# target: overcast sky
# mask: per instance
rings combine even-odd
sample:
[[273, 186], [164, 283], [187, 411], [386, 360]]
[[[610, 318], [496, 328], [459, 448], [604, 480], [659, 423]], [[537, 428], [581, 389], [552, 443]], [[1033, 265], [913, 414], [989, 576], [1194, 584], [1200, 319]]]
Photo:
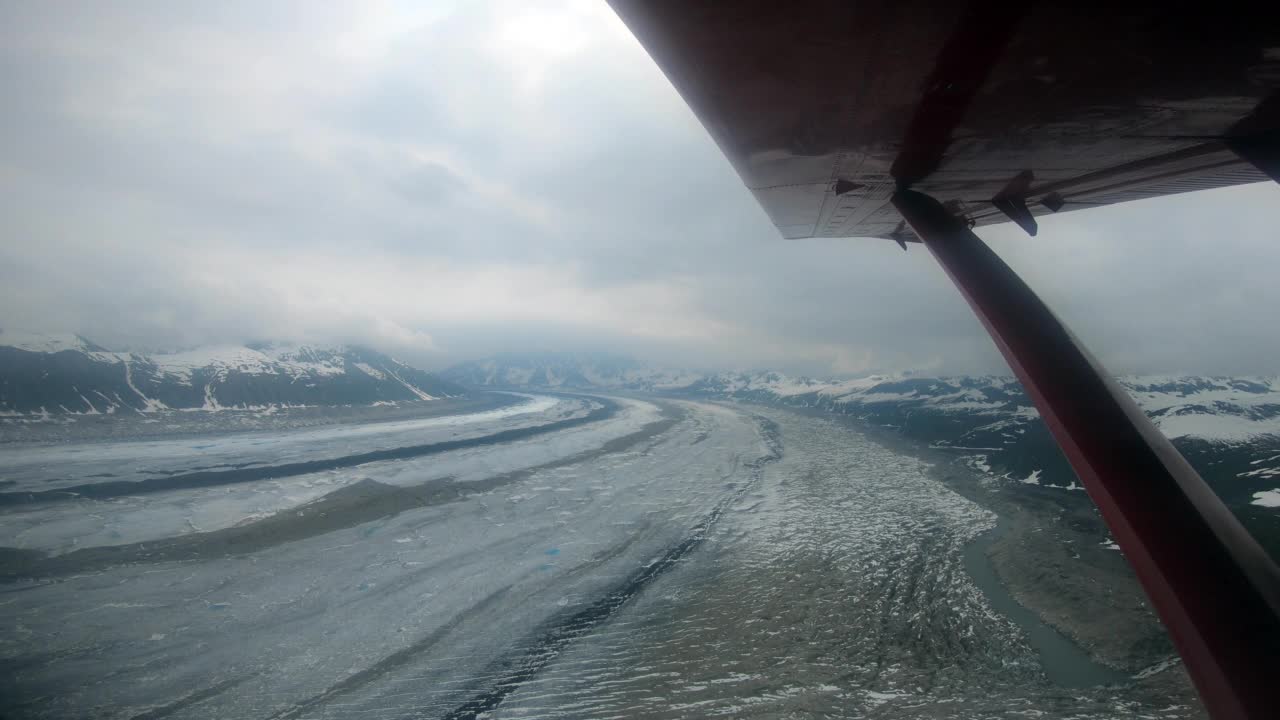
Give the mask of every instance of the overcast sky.
[[[701, 367], [772, 367], [822, 375], [911, 368], [934, 373], [1007, 372], [981, 328], [926, 252], [868, 239], [782, 241], [717, 148], [650, 59], [603, 2], [359, 2], [3, 3], [0, 18], [0, 327], [78, 332], [108, 346], [144, 349], [264, 339], [368, 343], [431, 368], [501, 350], [593, 350], [629, 353], [657, 363]], [[1280, 188], [1256, 185], [1046, 218], [1036, 239], [1005, 225], [981, 233], [1117, 372], [1280, 373]]]

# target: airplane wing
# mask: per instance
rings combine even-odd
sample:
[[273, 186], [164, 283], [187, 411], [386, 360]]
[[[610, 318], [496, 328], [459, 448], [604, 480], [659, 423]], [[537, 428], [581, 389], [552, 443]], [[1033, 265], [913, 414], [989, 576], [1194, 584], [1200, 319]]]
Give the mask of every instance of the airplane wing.
[[1178, 12], [1166, 4], [1117, 3], [798, 0], [792, 2], [692, 0], [609, 0], [687, 101], [785, 238], [864, 236], [916, 240], [889, 201], [900, 183], [931, 196], [976, 226], [1014, 220], [1034, 235], [1036, 216], [1174, 193], [1268, 180], [1268, 175], [1233, 151], [1232, 140], [1275, 129], [1280, 108], [1264, 105], [1280, 86], [1280, 24], [1249, 10]]

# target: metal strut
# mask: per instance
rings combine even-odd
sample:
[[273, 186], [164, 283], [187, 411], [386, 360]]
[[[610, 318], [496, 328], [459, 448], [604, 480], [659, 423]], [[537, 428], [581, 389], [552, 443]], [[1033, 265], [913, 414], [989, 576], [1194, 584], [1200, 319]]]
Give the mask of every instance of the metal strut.
[[1273, 667], [1280, 654], [1280, 570], [1177, 450], [1034, 292], [980, 239], [932, 197], [913, 191], [899, 190], [892, 203], [946, 271], [989, 332], [1032, 400], [1105, 520], [1171, 636], [1210, 714], [1215, 718], [1280, 718], [1280, 686]]

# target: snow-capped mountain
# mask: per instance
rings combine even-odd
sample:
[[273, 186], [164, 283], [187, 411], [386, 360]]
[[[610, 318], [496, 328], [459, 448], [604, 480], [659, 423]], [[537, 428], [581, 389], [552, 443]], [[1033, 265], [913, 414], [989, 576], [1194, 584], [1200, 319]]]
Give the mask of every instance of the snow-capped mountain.
[[274, 344], [204, 347], [183, 352], [156, 354], [113, 352], [76, 335], [46, 335], [0, 330], [0, 414], [12, 415], [203, 409], [208, 410], [310, 405], [367, 405], [381, 402], [426, 401], [463, 394], [465, 389], [369, 349], [353, 346], [324, 347]]

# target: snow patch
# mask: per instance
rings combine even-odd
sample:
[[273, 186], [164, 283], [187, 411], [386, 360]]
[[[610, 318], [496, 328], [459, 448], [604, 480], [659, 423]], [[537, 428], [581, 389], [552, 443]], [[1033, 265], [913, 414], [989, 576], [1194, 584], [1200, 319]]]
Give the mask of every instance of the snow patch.
[[205, 384], [204, 393], [205, 402], [201, 409], [206, 411], [215, 412], [224, 409], [218, 402], [212, 388], [212, 384]]
[[1144, 679], [1153, 676], [1179, 664], [1181, 661], [1179, 657], [1175, 656], [1161, 661], [1142, 670], [1132, 676], [1133, 679]]
[[128, 359], [122, 359], [125, 375], [126, 385], [143, 401], [144, 405], [142, 412], [150, 412], [169, 409], [162, 401], [152, 399], [142, 393], [134, 383], [132, 377], [131, 364]]
[[865, 691], [865, 695], [870, 703], [877, 706], [896, 699], [909, 696], [909, 693], [894, 692]]
[[1253, 494], [1252, 504], [1264, 507], [1280, 507], [1280, 489], [1272, 489], [1274, 490], [1261, 491]]
[[389, 373], [391, 378], [398, 382], [421, 400], [428, 401], [436, 400], [437, 398], [426, 393], [410, 383], [404, 380], [394, 373]]
[[379, 380], [386, 380], [386, 375], [381, 371], [366, 363], [358, 362], [353, 364], [363, 372], [373, 378]]

